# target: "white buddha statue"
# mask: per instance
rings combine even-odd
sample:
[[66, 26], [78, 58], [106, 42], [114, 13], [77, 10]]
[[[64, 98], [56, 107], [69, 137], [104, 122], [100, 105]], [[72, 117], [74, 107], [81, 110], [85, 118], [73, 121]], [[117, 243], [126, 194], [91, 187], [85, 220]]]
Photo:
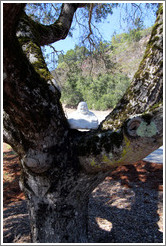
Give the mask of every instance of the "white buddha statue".
[[71, 128], [74, 129], [97, 129], [98, 127], [98, 120], [95, 114], [92, 112], [88, 110], [88, 107], [86, 102], [80, 102], [78, 105], [77, 110], [69, 115], [68, 120], [69, 123]]

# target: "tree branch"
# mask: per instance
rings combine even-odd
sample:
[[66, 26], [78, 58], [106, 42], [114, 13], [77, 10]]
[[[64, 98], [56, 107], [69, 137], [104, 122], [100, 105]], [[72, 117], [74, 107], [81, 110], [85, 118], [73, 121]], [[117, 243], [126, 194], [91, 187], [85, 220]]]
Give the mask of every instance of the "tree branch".
[[158, 16], [152, 31], [151, 36], [144, 57], [136, 74], [135, 75], [132, 83], [122, 99], [110, 115], [102, 122], [97, 131], [93, 131], [86, 133], [77, 133], [75, 140], [75, 146], [81, 166], [87, 173], [94, 173], [111, 170], [117, 166], [131, 164], [142, 159], [162, 145], [163, 129], [163, 110], [162, 106], [163, 82], [163, 40], [162, 31], [163, 27], [162, 16], [162, 8], [160, 8], [158, 12]]
[[[59, 100], [60, 94], [56, 88], [52, 83], [56, 81], [49, 79], [46, 68], [43, 72], [42, 62], [39, 58], [41, 57], [35, 56], [38, 46], [30, 40], [26, 39], [28, 43], [24, 43], [24, 48], [27, 47], [27, 56], [31, 61], [34, 67], [28, 61], [22, 51], [20, 45], [15, 36], [11, 41], [9, 37], [4, 44], [4, 92], [3, 96], [4, 100], [4, 109], [7, 114], [10, 115], [10, 120], [15, 123], [15, 127], [26, 140], [30, 139], [35, 143], [38, 133], [43, 131], [43, 129], [47, 129], [52, 128], [52, 132], [61, 124], [66, 128], [68, 128], [68, 124], [63, 111], [61, 104]], [[8, 128], [8, 136], [12, 130]], [[39, 72], [35, 71], [36, 68]], [[38, 64], [38, 58], [40, 61]], [[30, 52], [32, 48], [32, 53]], [[32, 62], [35, 61], [35, 64]]]
[[135, 116], [131, 118], [124, 122], [123, 126], [117, 132], [108, 130], [106, 131], [92, 131], [89, 133], [82, 133], [75, 138], [76, 152], [78, 155], [79, 160], [82, 167], [84, 169], [89, 173], [94, 173], [102, 171], [107, 171], [111, 170], [117, 166], [132, 164], [142, 159], [162, 145], [163, 129], [163, 113], [162, 106], [156, 109], [149, 113]]
[[101, 129], [118, 129], [129, 116], [145, 112], [148, 108], [153, 106], [157, 104], [163, 100], [163, 20], [162, 9], [161, 7], [159, 12], [158, 10], [158, 16], [156, 20], [155, 24], [152, 30], [151, 36], [149, 41], [142, 61], [136, 73], [130, 86], [122, 98], [112, 112], [106, 118], [101, 124]]
[[77, 10], [77, 8], [83, 7], [87, 4], [83, 4], [71, 3], [73, 4], [63, 3], [62, 6], [61, 12], [58, 19], [54, 24], [47, 26], [33, 22], [34, 25], [36, 30], [38, 33], [39, 40], [38, 41], [41, 46], [50, 44], [66, 38], [70, 29], [75, 11]]
[[89, 14], [89, 18], [88, 22], [89, 28], [89, 33], [87, 38], [89, 39], [91, 34], [93, 34], [91, 26], [92, 15], [93, 7], [94, 4], [92, 2], [90, 5]]

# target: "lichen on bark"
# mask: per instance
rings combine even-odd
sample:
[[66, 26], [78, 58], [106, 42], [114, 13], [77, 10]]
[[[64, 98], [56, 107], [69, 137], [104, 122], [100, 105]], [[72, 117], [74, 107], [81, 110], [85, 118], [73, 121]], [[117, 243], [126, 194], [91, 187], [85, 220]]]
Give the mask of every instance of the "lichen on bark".
[[38, 32], [38, 28], [36, 27], [36, 23], [29, 17], [24, 13], [23, 14], [19, 24], [17, 31], [17, 36], [20, 43], [22, 47], [22, 49], [29, 61], [33, 66], [33, 67], [38, 74], [48, 83], [51, 90], [53, 92], [57, 95], [56, 96], [60, 97], [60, 91], [52, 75], [49, 71], [44, 58], [43, 55], [41, 48], [39, 39], [40, 39], [39, 33]]
[[163, 27], [162, 4], [159, 9], [157, 14], [157, 18], [152, 30], [151, 36], [146, 48], [145, 54], [143, 58], [137, 71], [134, 76], [131, 84], [122, 98], [114, 109], [106, 119], [101, 123], [100, 128], [104, 130], [105, 129], [112, 129], [116, 130], [121, 127], [125, 119], [132, 115], [143, 113], [145, 111], [149, 108], [160, 102], [162, 103], [163, 97], [162, 93], [163, 83], [163, 38], [162, 33]]

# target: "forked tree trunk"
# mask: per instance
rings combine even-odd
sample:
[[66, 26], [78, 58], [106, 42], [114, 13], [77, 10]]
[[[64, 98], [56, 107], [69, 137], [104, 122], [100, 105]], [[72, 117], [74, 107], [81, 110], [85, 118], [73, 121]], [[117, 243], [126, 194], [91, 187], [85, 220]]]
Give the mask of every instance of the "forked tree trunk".
[[31, 224], [32, 243], [88, 243], [88, 206], [89, 196], [92, 191], [105, 177], [112, 170], [117, 166], [133, 163], [141, 159], [162, 145], [162, 41], [162, 8], [159, 9], [157, 20], [147, 49], [144, 58], [131, 86], [118, 105], [96, 131], [82, 132], [70, 129], [60, 102], [60, 93], [44, 62], [40, 46], [65, 38], [70, 28], [73, 16], [78, 6], [83, 8], [84, 4], [63, 4], [61, 13], [58, 19], [53, 25], [45, 27], [32, 21], [23, 12], [24, 4], [12, 4], [4, 3], [4, 141], [10, 144], [19, 155], [22, 168], [21, 185], [27, 197]]

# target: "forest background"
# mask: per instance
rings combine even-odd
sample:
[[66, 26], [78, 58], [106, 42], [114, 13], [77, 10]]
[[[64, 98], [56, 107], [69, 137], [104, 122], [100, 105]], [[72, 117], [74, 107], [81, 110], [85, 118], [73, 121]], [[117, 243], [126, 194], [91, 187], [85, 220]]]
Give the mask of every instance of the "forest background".
[[143, 57], [147, 42], [150, 36], [151, 28], [143, 29], [144, 28], [139, 26], [136, 28], [131, 30], [127, 33], [117, 34], [113, 36], [111, 42], [102, 42], [102, 40], [92, 53], [84, 46], [79, 47], [77, 44], [74, 49], [68, 50], [65, 55], [59, 55], [57, 68], [52, 72], [62, 91], [62, 102], [69, 107], [76, 107], [80, 101], [86, 101], [90, 109], [101, 110], [105, 110], [113, 108], [117, 103], [120, 98], [121, 98], [128, 87], [134, 74], [138, 68], [140, 62]]
[[[80, 101], [86, 101], [90, 109], [97, 110], [105, 110], [114, 108], [120, 98], [121, 98], [128, 87], [143, 57], [147, 42], [150, 36], [151, 30], [156, 18], [157, 3], [143, 3], [133, 4], [127, 3], [119, 3], [101, 4], [101, 13], [96, 11], [95, 15], [91, 19], [86, 17], [86, 13], [81, 8], [78, 13], [74, 18], [71, 28], [71, 30], [65, 40], [62, 40], [56, 43], [42, 48], [47, 64], [55, 79], [61, 91], [62, 95], [61, 100], [64, 105], [70, 108], [75, 108]], [[58, 13], [61, 4], [46, 5], [47, 15], [43, 11], [44, 4], [28, 4], [26, 11], [33, 18], [46, 25], [51, 23], [52, 15]], [[87, 30], [85, 29], [87, 20], [92, 21], [87, 24], [91, 26], [91, 33], [87, 33]], [[36, 11], [32, 12], [35, 5]], [[93, 6], [93, 13], [95, 10], [95, 6]], [[147, 17], [148, 10], [148, 19]]]

